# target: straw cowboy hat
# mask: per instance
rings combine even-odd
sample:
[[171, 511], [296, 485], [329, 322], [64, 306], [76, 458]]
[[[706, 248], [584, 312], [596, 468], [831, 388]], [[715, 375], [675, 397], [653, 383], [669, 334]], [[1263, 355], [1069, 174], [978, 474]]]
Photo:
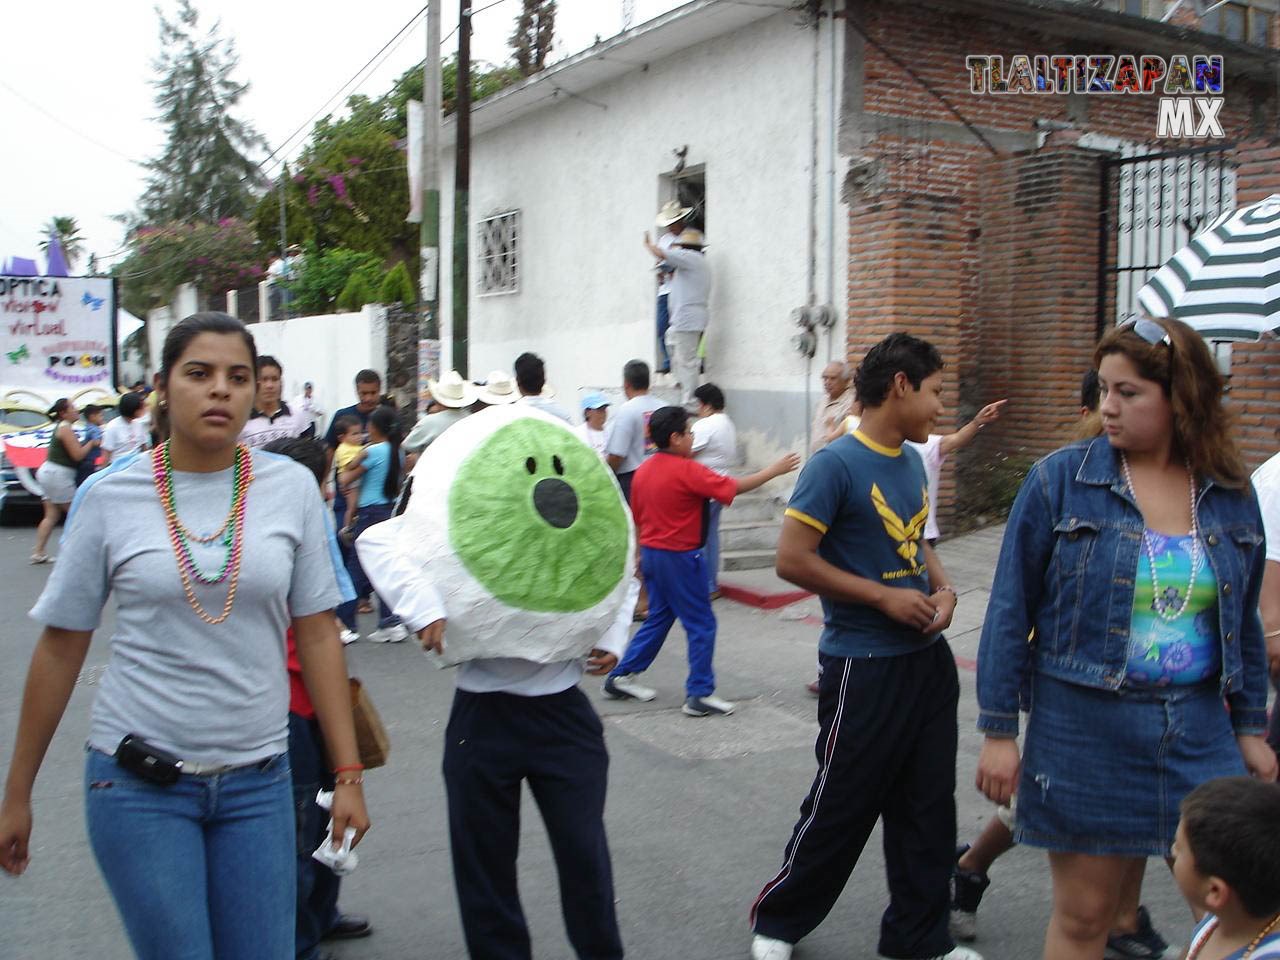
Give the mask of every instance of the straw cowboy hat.
[[487, 376], [485, 383], [478, 388], [477, 399], [489, 405], [499, 405], [512, 403], [519, 399], [519, 395], [514, 379], [511, 374], [501, 371], [491, 371]]
[[656, 225], [660, 228], [665, 228], [676, 222], [684, 219], [692, 212], [692, 208], [680, 206], [678, 202], [673, 200], [665, 203], [660, 210], [656, 219]]
[[463, 379], [456, 370], [450, 370], [437, 380], [428, 380], [428, 388], [434, 401], [443, 406], [456, 409], [470, 406], [477, 398], [477, 391], [473, 384]]
[[691, 228], [687, 228], [678, 236], [674, 243], [678, 246], [687, 247], [696, 247], [700, 249], [707, 246], [704, 234], [699, 230]]

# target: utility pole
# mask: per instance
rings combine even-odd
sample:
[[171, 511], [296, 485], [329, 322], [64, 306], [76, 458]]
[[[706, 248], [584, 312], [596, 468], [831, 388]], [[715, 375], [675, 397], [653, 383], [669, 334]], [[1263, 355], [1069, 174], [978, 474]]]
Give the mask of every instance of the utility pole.
[[[280, 239], [280, 255], [282, 268], [287, 265], [286, 212], [286, 201], [285, 192], [288, 179], [288, 167], [286, 162], [282, 167], [279, 183], [279, 217]], [[288, 319], [288, 304], [286, 300], [286, 291], [282, 288], [279, 293], [282, 315], [283, 319]], [[271, 316], [260, 318], [265, 321], [271, 319]], [[280, 272], [284, 275], [284, 269]]]
[[452, 275], [453, 325], [453, 366], [465, 379], [468, 375], [468, 243], [470, 227], [469, 216], [470, 130], [470, 66], [471, 0], [460, 0], [457, 80], [455, 170]]
[[420, 168], [422, 177], [422, 213], [420, 235], [420, 298], [422, 303], [425, 339], [439, 339], [438, 301], [440, 201], [439, 184], [439, 149], [442, 102], [440, 55], [441, 33], [441, 0], [429, 0], [426, 23], [426, 51], [424, 65], [422, 152]]

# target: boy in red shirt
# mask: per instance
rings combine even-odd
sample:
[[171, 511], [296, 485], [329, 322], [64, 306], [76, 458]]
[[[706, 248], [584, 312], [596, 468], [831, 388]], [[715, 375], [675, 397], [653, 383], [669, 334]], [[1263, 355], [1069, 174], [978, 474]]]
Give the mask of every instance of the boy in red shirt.
[[649, 433], [658, 451], [637, 469], [632, 482], [630, 503], [637, 530], [643, 576], [649, 591], [649, 615], [628, 646], [626, 654], [603, 684], [605, 697], [653, 700], [657, 692], [638, 683], [635, 676], [648, 668], [660, 650], [675, 619], [679, 618], [687, 634], [689, 669], [683, 713], [694, 717], [732, 713], [735, 704], [714, 697], [715, 682], [712, 664], [717, 625], [706, 589], [707, 575], [704, 553], [710, 498], [728, 506], [737, 494], [754, 490], [770, 480], [798, 469], [799, 457], [792, 453], [753, 475], [739, 479], [719, 474], [692, 460], [693, 437], [686, 409], [671, 405], [657, 410], [650, 417]]

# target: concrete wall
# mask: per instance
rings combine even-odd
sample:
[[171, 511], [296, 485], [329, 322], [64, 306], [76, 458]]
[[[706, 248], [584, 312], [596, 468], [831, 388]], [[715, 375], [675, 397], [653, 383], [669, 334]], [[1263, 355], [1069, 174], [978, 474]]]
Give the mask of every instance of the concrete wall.
[[[640, 242], [662, 200], [661, 179], [675, 164], [674, 150], [688, 145], [687, 167], [705, 166], [708, 254], [714, 275], [706, 377], [724, 387], [750, 462], [803, 445], [813, 403], [821, 393], [819, 372], [829, 355], [844, 356], [845, 208], [834, 211], [839, 250], [833, 251], [828, 229], [831, 118], [829, 21], [817, 28], [800, 26], [793, 11], [781, 13], [598, 86], [555, 97], [547, 106], [473, 139], [471, 185], [471, 284], [476, 290], [477, 221], [513, 209], [521, 210], [520, 290], [512, 295], [470, 295], [470, 376], [481, 379], [490, 369], [508, 369], [519, 352], [532, 349], [547, 360], [549, 379], [567, 401], [583, 386], [616, 385], [624, 362], [636, 356], [652, 362], [655, 351], [653, 261]], [[841, 319], [831, 336], [824, 335], [812, 363], [793, 350], [791, 310], [808, 302], [811, 230], [816, 251], [815, 302], [834, 300]], [[451, 252], [445, 243], [441, 265], [445, 365], [450, 357]], [[452, 177], [444, 176], [442, 237], [452, 236]], [[817, 197], [812, 201], [815, 78], [818, 140]], [[836, 63], [842, 58], [843, 31], [837, 28]], [[453, 155], [446, 153], [443, 170], [452, 170]]]

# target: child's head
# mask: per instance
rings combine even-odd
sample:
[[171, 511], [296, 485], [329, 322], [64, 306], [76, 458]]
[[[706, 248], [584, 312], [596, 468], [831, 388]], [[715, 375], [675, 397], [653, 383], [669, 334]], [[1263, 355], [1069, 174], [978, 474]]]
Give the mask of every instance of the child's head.
[[363, 431], [359, 419], [353, 416], [346, 415], [339, 418], [335, 426], [337, 436], [339, 443], [361, 445], [363, 438]]
[[263, 448], [264, 452], [274, 453], [291, 458], [312, 472], [318, 483], [322, 484], [325, 470], [325, 451], [321, 444], [309, 438], [298, 437], [294, 438], [280, 438], [267, 443]]
[[96, 426], [101, 426], [103, 421], [103, 407], [95, 404], [88, 404], [82, 409], [82, 414], [85, 421]]
[[650, 438], [659, 450], [688, 457], [692, 452], [692, 437], [688, 430], [689, 413], [685, 408], [677, 406], [667, 406], [654, 411], [649, 420], [649, 430]]
[[1219, 914], [1233, 895], [1245, 913], [1260, 919], [1280, 913], [1280, 784], [1264, 782], [1248, 777], [1214, 779], [1194, 789], [1181, 803], [1181, 818], [1172, 851], [1174, 876], [1185, 898], [1191, 905]]

